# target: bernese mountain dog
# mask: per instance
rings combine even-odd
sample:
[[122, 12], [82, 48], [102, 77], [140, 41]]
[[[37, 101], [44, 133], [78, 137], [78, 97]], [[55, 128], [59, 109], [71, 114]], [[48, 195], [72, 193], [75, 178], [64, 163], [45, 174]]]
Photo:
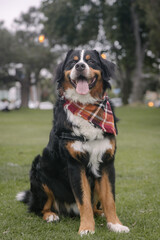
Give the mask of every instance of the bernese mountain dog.
[[56, 77], [58, 93], [58, 97], [54, 109], [54, 118], [53, 127], [50, 133], [48, 145], [44, 149], [42, 155], [36, 156], [32, 164], [30, 175], [30, 190], [18, 193], [16, 199], [27, 204], [30, 211], [42, 216], [45, 221], [50, 222], [58, 221], [61, 214], [76, 215], [80, 215], [80, 225], [78, 233], [82, 236], [91, 233], [95, 233], [95, 226], [94, 215], [98, 215], [105, 216], [108, 229], [115, 232], [129, 232], [129, 228], [123, 225], [120, 221], [116, 213], [115, 200], [115, 172], [114, 163], [116, 148], [116, 136], [117, 132], [116, 121], [112, 105], [107, 95], [106, 91], [110, 86], [109, 80], [114, 74], [115, 65], [102, 57], [96, 50], [70, 50], [67, 54], [65, 59], [57, 68]]

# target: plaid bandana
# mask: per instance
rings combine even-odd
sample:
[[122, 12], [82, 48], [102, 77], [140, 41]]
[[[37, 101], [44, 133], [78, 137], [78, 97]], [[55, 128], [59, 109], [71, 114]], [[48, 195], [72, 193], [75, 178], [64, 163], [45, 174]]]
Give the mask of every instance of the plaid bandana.
[[113, 114], [109, 101], [108, 96], [105, 94], [103, 98], [103, 99], [98, 101], [93, 104], [88, 104], [84, 105], [80, 103], [78, 103], [65, 99], [64, 107], [72, 112], [74, 115], [79, 116], [86, 120], [95, 127], [97, 127], [101, 128], [104, 132], [109, 133], [116, 135], [116, 131], [115, 127]]

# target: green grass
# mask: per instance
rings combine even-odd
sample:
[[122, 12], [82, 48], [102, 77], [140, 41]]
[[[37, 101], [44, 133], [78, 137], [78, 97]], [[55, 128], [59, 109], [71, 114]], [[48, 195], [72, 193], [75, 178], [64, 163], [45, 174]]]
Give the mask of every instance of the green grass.
[[[130, 228], [130, 233], [126, 234], [120, 234], [109, 232], [106, 227], [105, 219], [100, 217], [96, 217], [96, 234], [82, 238], [85, 239], [134, 240], [160, 240], [160, 149], [160, 109], [141, 107], [137, 108], [123, 107], [116, 110], [117, 116], [122, 120], [118, 123], [119, 133], [117, 140], [116, 171], [117, 175], [116, 180], [116, 203], [118, 216], [122, 222]], [[43, 147], [47, 144], [49, 134], [52, 124], [52, 111], [28, 110], [20, 110], [7, 113], [0, 112], [0, 239], [27, 240], [33, 239], [37, 240], [64, 239], [81, 239], [77, 234], [79, 223], [79, 218], [75, 218], [71, 219], [62, 217], [60, 223], [46, 223], [40, 218], [32, 214], [27, 213], [26, 206], [15, 200], [15, 196], [18, 192], [29, 188], [29, 170], [33, 159], [35, 155], [42, 152]]]

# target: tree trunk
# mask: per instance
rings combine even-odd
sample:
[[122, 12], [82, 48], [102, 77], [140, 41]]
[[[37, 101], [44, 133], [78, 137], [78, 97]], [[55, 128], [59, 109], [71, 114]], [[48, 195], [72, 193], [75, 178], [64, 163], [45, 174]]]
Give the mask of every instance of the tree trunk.
[[135, 49], [136, 61], [136, 65], [134, 73], [132, 79], [132, 91], [131, 98], [132, 102], [141, 102], [143, 98], [143, 94], [142, 73], [143, 69], [144, 53], [144, 49], [142, 49], [141, 40], [139, 31], [140, 27], [139, 26], [139, 22], [137, 14], [135, 10], [134, 2], [132, 2], [131, 9], [132, 18], [134, 31], [135, 40], [136, 44]]
[[21, 84], [21, 107], [28, 107], [29, 98], [29, 94], [30, 86], [29, 81], [27, 81], [26, 79], [22, 81]]
[[131, 92], [131, 80], [130, 80], [131, 78], [129, 69], [126, 69], [125, 77], [123, 77], [121, 86], [122, 96], [123, 105], [124, 103], [125, 105], [128, 104], [128, 100]]
[[40, 69], [39, 69], [35, 72], [36, 86], [37, 96], [37, 100], [40, 104], [41, 98], [41, 86], [39, 76], [40, 73]]
[[30, 73], [29, 73], [27, 74], [26, 74], [25, 78], [21, 80], [21, 107], [28, 107], [29, 98], [30, 88]]
[[[132, 71], [129, 66], [126, 65], [125, 68], [125, 72], [123, 68], [119, 63], [119, 69], [117, 77], [118, 76], [120, 82], [121, 94], [123, 104], [128, 104], [128, 100], [131, 92], [131, 75]], [[118, 63], [118, 60], [117, 61]]]

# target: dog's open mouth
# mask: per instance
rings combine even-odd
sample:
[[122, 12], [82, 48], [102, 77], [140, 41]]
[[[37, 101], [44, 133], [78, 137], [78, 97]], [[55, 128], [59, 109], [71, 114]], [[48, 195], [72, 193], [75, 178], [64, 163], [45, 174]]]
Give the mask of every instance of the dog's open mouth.
[[74, 79], [74, 80], [70, 78], [70, 80], [72, 84], [75, 88], [77, 93], [83, 95], [87, 94], [91, 88], [95, 85], [97, 78], [96, 74], [94, 77], [90, 78], [89, 79], [85, 77], [80, 75], [77, 79]]

